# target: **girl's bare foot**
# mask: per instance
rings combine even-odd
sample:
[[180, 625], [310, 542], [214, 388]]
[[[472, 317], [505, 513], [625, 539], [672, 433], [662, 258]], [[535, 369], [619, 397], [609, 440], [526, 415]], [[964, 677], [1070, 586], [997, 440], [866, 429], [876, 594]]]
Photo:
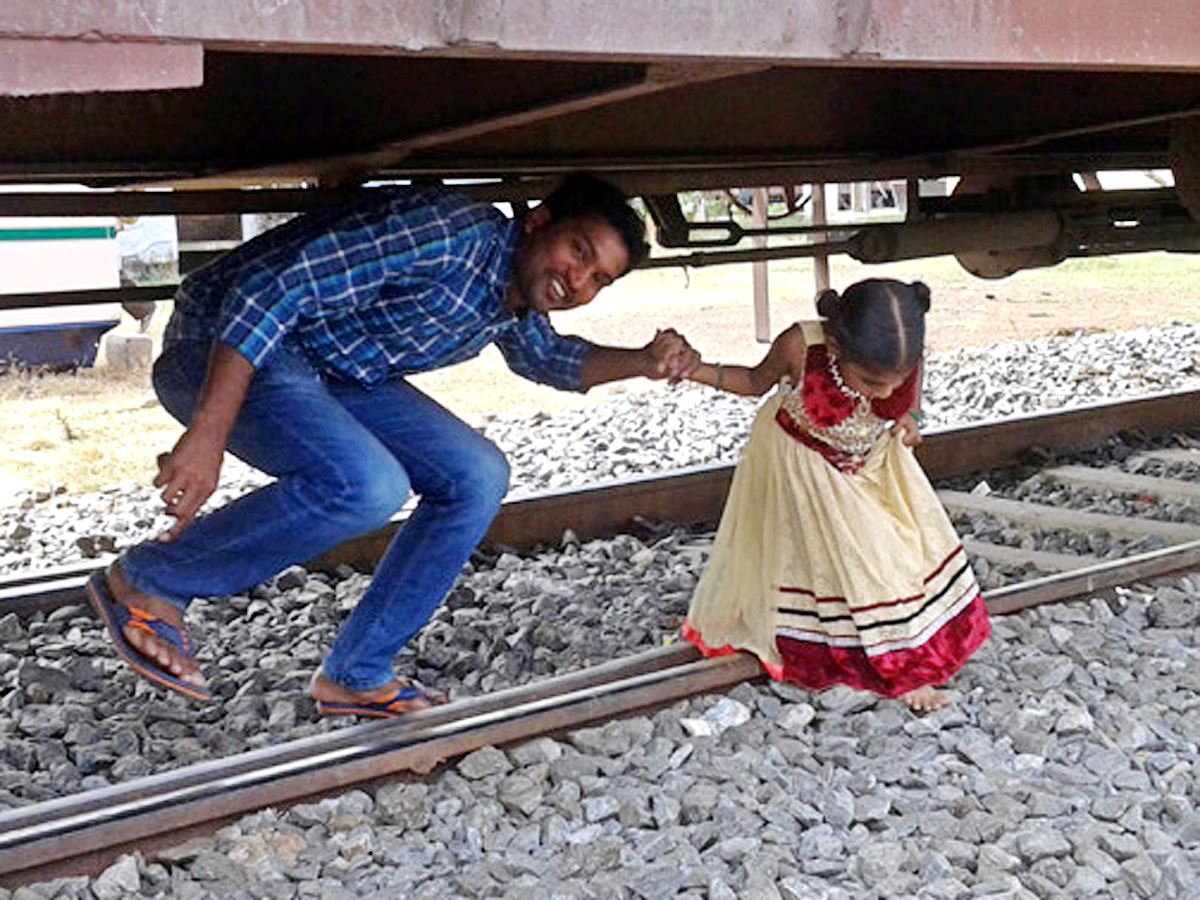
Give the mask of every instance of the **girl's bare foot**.
[[931, 712], [945, 707], [951, 704], [952, 700], [945, 695], [940, 693], [931, 686], [927, 685], [899, 695], [898, 699], [915, 712]]
[[124, 637], [137, 651], [182, 681], [200, 688], [206, 687], [206, 682], [194, 658], [173, 645], [145, 626], [141, 620], [147, 617], [160, 620], [178, 630], [181, 635], [186, 635], [183, 613], [169, 602], [139, 593], [128, 582], [118, 565], [114, 564], [107, 572], [108, 587], [117, 603], [128, 609], [139, 609], [143, 615], [133, 617], [123, 629]]

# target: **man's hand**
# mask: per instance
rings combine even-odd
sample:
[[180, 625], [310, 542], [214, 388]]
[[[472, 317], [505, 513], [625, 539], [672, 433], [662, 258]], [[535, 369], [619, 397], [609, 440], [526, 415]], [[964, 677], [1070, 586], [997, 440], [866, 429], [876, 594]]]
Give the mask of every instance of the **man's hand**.
[[645, 358], [643, 375], [652, 379], [667, 379], [673, 384], [680, 382], [693, 373], [701, 361], [700, 354], [688, 344], [685, 338], [673, 329], [658, 330], [653, 340], [642, 349]]
[[157, 459], [159, 471], [152, 484], [162, 489], [160, 493], [166, 506], [166, 513], [178, 520], [161, 539], [167, 541], [174, 540], [195, 518], [199, 510], [217, 487], [224, 450], [224, 442], [221, 438], [209, 436], [203, 432], [188, 429], [169, 453], [161, 454]]
[[641, 348], [622, 348], [594, 345], [583, 361], [580, 375], [581, 389], [586, 390], [597, 385], [639, 376], [654, 379], [669, 379], [673, 384], [688, 377], [700, 364], [700, 355], [673, 329], [659, 330], [651, 342]]
[[206, 377], [196, 409], [185, 432], [170, 452], [158, 457], [159, 473], [152, 484], [159, 488], [169, 514], [178, 520], [161, 540], [174, 540], [194, 520], [199, 510], [216, 488], [225, 447], [255, 371], [250, 362], [236, 350], [218, 342], [214, 346]]

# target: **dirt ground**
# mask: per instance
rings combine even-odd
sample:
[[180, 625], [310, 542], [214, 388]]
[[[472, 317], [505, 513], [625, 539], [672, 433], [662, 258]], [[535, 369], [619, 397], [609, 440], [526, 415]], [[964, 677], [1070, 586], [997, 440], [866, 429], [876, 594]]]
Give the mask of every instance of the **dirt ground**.
[[[1002, 281], [980, 281], [962, 271], [953, 260], [939, 259], [867, 268], [835, 259], [832, 280], [837, 287], [868, 276], [926, 280], [934, 298], [928, 321], [928, 351], [934, 354], [965, 346], [981, 346], [1084, 330], [1120, 330], [1134, 327], [1200, 321], [1200, 258], [1152, 254], [1136, 257], [1072, 261], [1052, 269], [1027, 271]], [[129, 481], [150, 482], [157, 454], [170, 448], [182, 430], [155, 401], [146, 371], [120, 373], [102, 366], [70, 375], [40, 376], [10, 373], [0, 378], [0, 503], [20, 489], [60, 486], [80, 492]], [[555, 315], [556, 329], [607, 344], [638, 347], [652, 339], [656, 328], [675, 327], [709, 360], [752, 364], [765, 352], [766, 344], [756, 341], [750, 266], [726, 266], [687, 271], [666, 269], [634, 273], [607, 290], [590, 307]], [[526, 415], [604, 402], [623, 392], [671, 390], [663, 384], [639, 380], [603, 386], [581, 396], [534, 385], [508, 372], [498, 352], [491, 348], [475, 361], [414, 379], [422, 388], [474, 425], [489, 415]], [[814, 279], [807, 262], [771, 264], [768, 335], [813, 312]], [[151, 332], [160, 335], [169, 310], [159, 310]]]

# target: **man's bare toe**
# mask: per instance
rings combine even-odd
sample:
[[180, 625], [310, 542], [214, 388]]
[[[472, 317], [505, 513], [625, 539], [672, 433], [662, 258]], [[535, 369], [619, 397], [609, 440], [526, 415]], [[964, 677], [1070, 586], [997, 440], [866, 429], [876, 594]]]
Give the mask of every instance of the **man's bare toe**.
[[330, 703], [375, 702], [394, 696], [398, 688], [396, 681], [372, 690], [362, 691], [352, 691], [339, 685], [324, 675], [322, 670], [318, 669], [314, 674], [310, 684], [310, 694], [314, 700]]
[[446, 698], [439, 693], [425, 690], [407, 679], [394, 680], [383, 686], [367, 691], [352, 691], [332, 681], [318, 668], [310, 685], [310, 694], [317, 704], [318, 711], [323, 714], [348, 714], [364, 716], [393, 717], [419, 711], [446, 702]]
[[204, 680], [197, 666], [193, 660], [181, 654], [168, 643], [141, 628], [130, 625], [125, 628], [125, 636], [131, 645], [141, 653], [178, 678], [196, 686], [204, 686]]

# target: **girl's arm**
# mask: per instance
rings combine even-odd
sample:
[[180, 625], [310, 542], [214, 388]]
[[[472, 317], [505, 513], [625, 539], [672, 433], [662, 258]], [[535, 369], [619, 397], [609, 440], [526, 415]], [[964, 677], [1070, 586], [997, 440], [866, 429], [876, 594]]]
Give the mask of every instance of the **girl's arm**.
[[776, 337], [764, 358], [754, 367], [703, 362], [687, 377], [691, 380], [732, 393], [749, 396], [761, 396], [773, 387], [783, 375], [793, 371], [792, 360], [803, 360], [805, 346], [799, 326], [793, 325]]
[[909, 446], [915, 446], [921, 443], [923, 439], [919, 429], [924, 421], [920, 411], [923, 379], [923, 360], [918, 366], [915, 377], [913, 398], [909, 408], [896, 422], [894, 429], [900, 432], [904, 443]]

